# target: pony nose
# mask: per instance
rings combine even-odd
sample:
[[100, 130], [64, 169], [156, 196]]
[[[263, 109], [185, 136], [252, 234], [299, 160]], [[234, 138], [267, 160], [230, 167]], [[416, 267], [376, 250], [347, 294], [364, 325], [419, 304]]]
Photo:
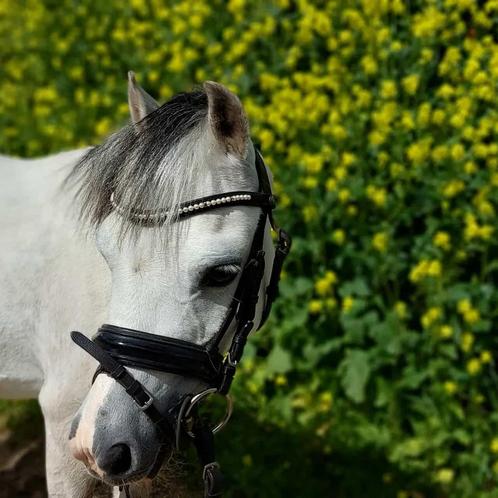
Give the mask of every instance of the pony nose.
[[127, 444], [119, 443], [112, 446], [100, 455], [98, 459], [98, 465], [102, 471], [109, 475], [113, 476], [123, 474], [127, 472], [130, 469], [132, 461], [130, 448]]

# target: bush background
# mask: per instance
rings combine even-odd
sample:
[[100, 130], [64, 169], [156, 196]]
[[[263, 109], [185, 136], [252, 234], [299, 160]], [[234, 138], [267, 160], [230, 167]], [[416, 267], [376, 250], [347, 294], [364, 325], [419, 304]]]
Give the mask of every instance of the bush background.
[[[0, 152], [31, 157], [98, 142], [127, 119], [125, 71], [133, 68], [141, 84], [160, 102], [207, 79], [223, 82], [241, 97], [250, 119], [253, 133], [274, 173], [280, 202], [277, 218], [293, 235], [294, 247], [282, 281], [281, 296], [267, 325], [251, 343], [234, 387], [238, 408], [233, 425], [220, 437], [220, 459], [228, 476], [231, 496], [444, 497], [498, 497], [498, 406], [495, 361], [498, 293], [497, 225], [498, 161], [498, 2], [477, 0], [251, 1], [184, 1], [134, 0], [127, 2], [0, 0]], [[13, 406], [7, 402], [1, 409], [8, 414]]]

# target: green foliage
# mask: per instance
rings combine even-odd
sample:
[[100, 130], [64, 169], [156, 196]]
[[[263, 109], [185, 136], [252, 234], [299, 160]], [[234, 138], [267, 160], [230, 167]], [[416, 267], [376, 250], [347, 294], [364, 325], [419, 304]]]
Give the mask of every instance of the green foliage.
[[250, 118], [253, 133], [274, 173], [280, 202], [277, 220], [293, 234], [294, 244], [281, 286], [281, 294], [268, 325], [251, 342], [234, 387], [242, 417], [223, 440], [226, 450], [220, 457], [232, 477], [233, 496], [306, 496], [488, 497], [497, 496], [498, 450], [497, 380], [495, 358], [498, 299], [497, 282], [498, 112], [498, 6], [495, 0], [339, 1], [188, 1], [77, 2], [26, 1], [14, 8], [8, 0], [0, 0], [0, 150], [4, 153], [34, 156], [98, 141], [126, 117], [125, 73], [133, 68], [142, 84], [160, 100], [208, 79], [221, 81], [239, 94]]

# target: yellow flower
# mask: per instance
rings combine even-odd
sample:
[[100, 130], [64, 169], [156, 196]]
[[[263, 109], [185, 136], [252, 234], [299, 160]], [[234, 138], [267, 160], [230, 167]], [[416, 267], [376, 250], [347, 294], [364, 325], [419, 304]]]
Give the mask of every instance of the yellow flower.
[[388, 236], [386, 232], [378, 232], [373, 236], [372, 241], [372, 245], [377, 251], [381, 252], [385, 252], [388, 242]]
[[304, 156], [302, 160], [306, 170], [310, 173], [317, 173], [321, 171], [323, 166], [323, 160], [320, 154], [309, 154]]
[[378, 69], [378, 67], [377, 63], [373, 57], [368, 55], [364, 56], [361, 60], [361, 64], [366, 75], [373, 75], [377, 73]]
[[465, 173], [470, 175], [476, 172], [477, 170], [477, 166], [474, 161], [467, 161], [464, 166], [464, 169]]
[[423, 259], [410, 271], [409, 278], [412, 282], [416, 283], [422, 280], [427, 277], [437, 277], [441, 276], [442, 272], [442, 266], [440, 261], [436, 260], [427, 260]]
[[465, 185], [463, 181], [459, 180], [450, 180], [443, 188], [442, 192], [443, 196], [450, 198], [454, 197], [459, 193], [465, 189]]
[[465, 150], [462, 144], [458, 143], [455, 143], [451, 148], [451, 155], [454, 160], [457, 161], [461, 160], [464, 156], [465, 154]]
[[337, 275], [332, 271], [327, 271], [323, 277], [315, 282], [315, 290], [318, 295], [324, 296], [330, 293], [334, 284], [337, 282]]
[[439, 336], [443, 339], [447, 339], [453, 336], [453, 329], [451, 326], [447, 325], [442, 325], [439, 330]]
[[490, 351], [486, 350], [481, 352], [480, 359], [483, 364], [487, 364], [492, 362], [493, 358], [492, 354]]
[[316, 219], [318, 215], [317, 208], [313, 205], [305, 205], [302, 210], [303, 217], [306, 222], [308, 222]]
[[344, 243], [345, 239], [345, 234], [344, 230], [340, 229], [336, 229], [332, 234], [332, 239], [336, 244], [341, 245]]
[[333, 400], [333, 396], [331, 392], [330, 391], [326, 391], [322, 393], [321, 393], [319, 397], [319, 411], [323, 412], [327, 412], [331, 409]]
[[421, 322], [424, 328], [428, 328], [429, 327], [442, 316], [442, 312], [441, 308], [437, 307], [431, 307], [422, 315]]
[[283, 386], [287, 384], [287, 379], [285, 376], [285, 375], [280, 374], [275, 377], [274, 381], [277, 386]]
[[448, 251], [451, 247], [451, 241], [450, 237], [448, 233], [443, 231], [437, 231], [433, 238], [433, 242], [436, 247], [439, 247], [446, 251]]
[[430, 140], [420, 140], [413, 143], [406, 148], [406, 153], [408, 158], [413, 164], [417, 165], [421, 164], [429, 157], [430, 151]]
[[442, 468], [437, 471], [436, 476], [436, 481], [442, 484], [448, 484], [452, 482], [454, 478], [454, 470], [449, 468]]
[[375, 205], [379, 207], [383, 207], [386, 203], [387, 193], [385, 189], [381, 187], [377, 187], [373, 185], [368, 185], [366, 189], [366, 195]]
[[452, 381], [446, 381], [443, 385], [443, 387], [447, 394], [451, 395], [455, 393], [456, 392], [458, 387], [456, 383]]
[[347, 214], [352, 217], [356, 216], [358, 214], [358, 210], [357, 206], [353, 205], [349, 205], [347, 208]]
[[490, 445], [490, 449], [492, 453], [498, 453], [498, 437], [494, 437], [491, 441]]
[[466, 332], [462, 334], [461, 343], [461, 349], [465, 352], [469, 352], [471, 349], [474, 342], [474, 335], [468, 332]]
[[481, 369], [481, 363], [479, 358], [473, 358], [468, 361], [466, 365], [466, 369], [469, 374], [469, 375], [474, 376], [478, 374]]
[[354, 300], [351, 296], [347, 296], [343, 299], [342, 304], [342, 310], [347, 313], [348, 312], [352, 309], [354, 302]]
[[393, 80], [384, 80], [381, 85], [381, 89], [380, 93], [381, 95], [384, 99], [388, 99], [395, 98], [397, 94], [396, 82]]
[[327, 179], [325, 184], [326, 190], [330, 192], [336, 190], [337, 186], [337, 180], [334, 178], [331, 177]]
[[350, 193], [348, 189], [344, 188], [338, 192], [338, 198], [340, 202], [345, 203], [350, 197]]
[[101, 137], [107, 135], [109, 132], [111, 128], [112, 124], [111, 120], [108, 118], [104, 118], [97, 122], [97, 123], [95, 127], [95, 131], [97, 135], [97, 136]]
[[319, 314], [322, 310], [323, 308], [323, 304], [321, 300], [318, 300], [314, 299], [310, 301], [308, 305], [308, 309], [309, 313], [315, 315], [315, 314]]
[[308, 175], [303, 178], [302, 181], [304, 187], [309, 190], [316, 188], [318, 184], [318, 180], [316, 176], [312, 176]]
[[407, 315], [407, 304], [402, 301], [397, 301], [394, 307], [395, 311], [399, 318], [404, 319]]
[[420, 79], [419, 75], [415, 74], [414, 74], [407, 76], [402, 79], [402, 84], [404, 91], [410, 95], [414, 95], [417, 92], [419, 84]]

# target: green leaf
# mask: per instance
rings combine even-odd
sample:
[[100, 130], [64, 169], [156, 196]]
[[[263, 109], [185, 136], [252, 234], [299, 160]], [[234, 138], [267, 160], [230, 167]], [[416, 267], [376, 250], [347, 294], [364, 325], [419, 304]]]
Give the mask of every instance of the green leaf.
[[280, 346], [276, 345], [272, 350], [267, 359], [267, 367], [266, 369], [268, 374], [287, 373], [292, 367], [291, 356], [289, 352], [285, 350]]
[[342, 285], [339, 292], [342, 297], [351, 295], [361, 297], [365, 297], [369, 295], [370, 291], [364, 279], [360, 278], [357, 278], [352, 281], [346, 282]]
[[280, 293], [282, 297], [287, 298], [298, 296], [301, 296], [309, 292], [313, 287], [313, 283], [311, 279], [303, 277], [299, 277], [292, 280], [282, 280], [279, 287]]
[[370, 374], [369, 357], [368, 353], [362, 350], [348, 350], [345, 358], [339, 366], [343, 373], [341, 383], [347, 396], [353, 401], [359, 403], [363, 402], [365, 398], [365, 389]]

